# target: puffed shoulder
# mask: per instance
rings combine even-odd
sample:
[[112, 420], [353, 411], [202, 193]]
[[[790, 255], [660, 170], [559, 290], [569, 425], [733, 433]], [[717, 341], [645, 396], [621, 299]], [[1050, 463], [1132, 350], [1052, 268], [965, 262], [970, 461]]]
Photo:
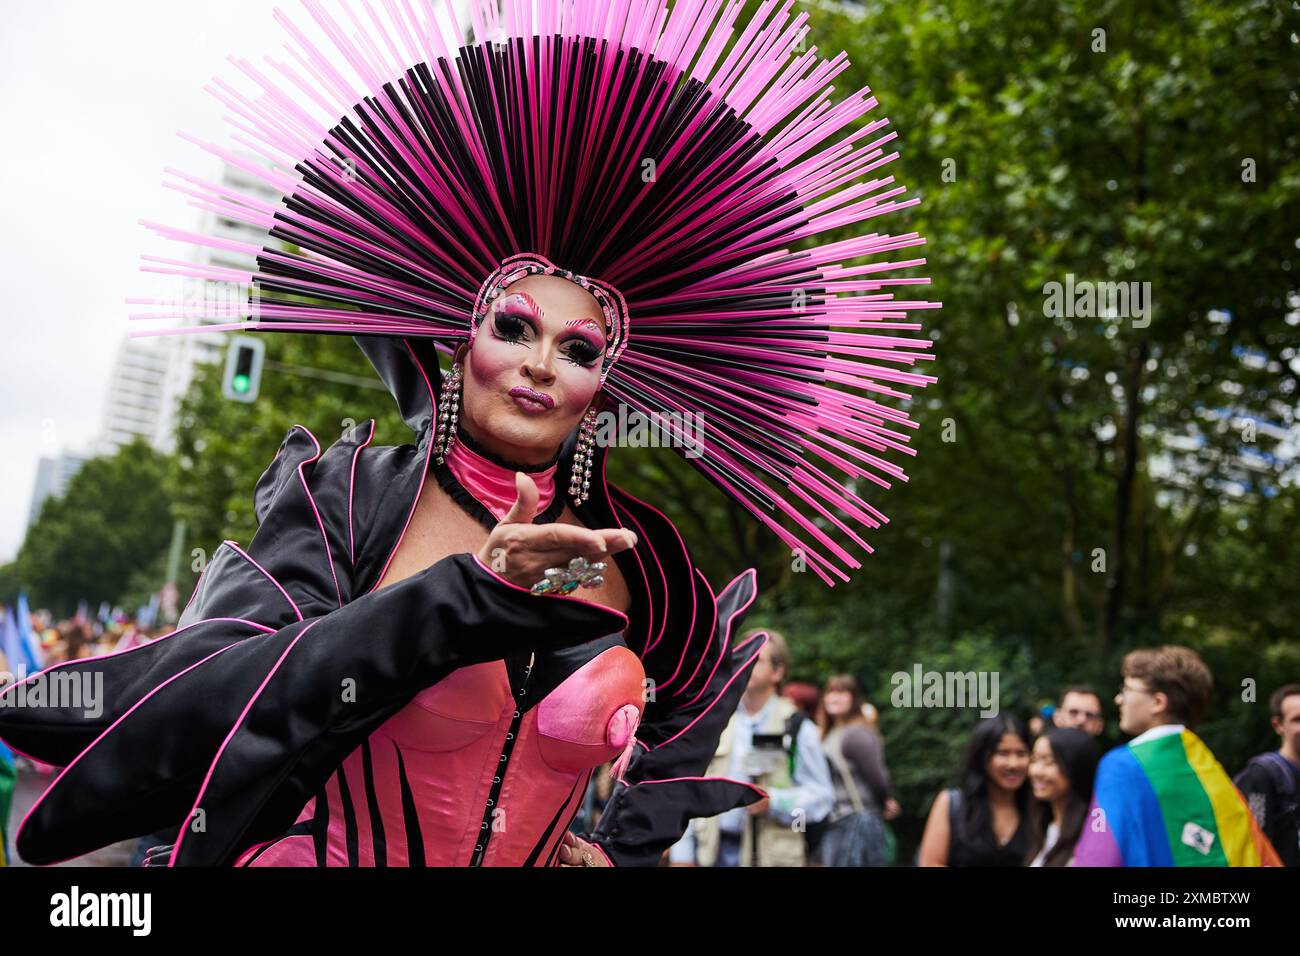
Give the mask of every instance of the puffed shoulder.
[[296, 424], [285, 437], [276, 456], [257, 483], [254, 496], [259, 528], [247, 548], [247, 555], [288, 591], [292, 600], [306, 616], [341, 607], [350, 597], [370, 590], [377, 583], [408, 524], [428, 467], [427, 434], [420, 435], [418, 444], [374, 446], [376, 422], [372, 419], [351, 427], [326, 449], [306, 427]]

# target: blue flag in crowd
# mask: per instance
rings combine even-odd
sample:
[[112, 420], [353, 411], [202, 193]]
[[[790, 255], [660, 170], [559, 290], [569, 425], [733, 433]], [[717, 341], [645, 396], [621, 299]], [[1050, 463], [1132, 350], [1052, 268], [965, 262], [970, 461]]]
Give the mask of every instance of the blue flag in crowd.
[[6, 608], [3, 621], [0, 625], [0, 649], [2, 649], [10, 671], [17, 675], [21, 670], [23, 676], [36, 672], [35, 661], [30, 659], [30, 651], [22, 639], [13, 608]]
[[31, 624], [31, 616], [27, 598], [25, 594], [20, 594], [17, 601], [17, 622], [20, 634], [29, 651], [29, 656], [32, 663], [28, 671], [33, 673], [43, 668], [44, 656], [39, 636]]

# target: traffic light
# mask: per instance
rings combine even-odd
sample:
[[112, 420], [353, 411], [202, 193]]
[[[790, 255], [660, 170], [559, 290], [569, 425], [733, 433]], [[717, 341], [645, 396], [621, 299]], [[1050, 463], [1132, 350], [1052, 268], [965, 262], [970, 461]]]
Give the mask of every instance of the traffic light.
[[223, 395], [230, 400], [245, 403], [255, 403], [260, 390], [260, 382], [265, 353], [265, 344], [262, 340], [246, 336], [237, 336], [232, 338], [228, 351], [222, 389]]

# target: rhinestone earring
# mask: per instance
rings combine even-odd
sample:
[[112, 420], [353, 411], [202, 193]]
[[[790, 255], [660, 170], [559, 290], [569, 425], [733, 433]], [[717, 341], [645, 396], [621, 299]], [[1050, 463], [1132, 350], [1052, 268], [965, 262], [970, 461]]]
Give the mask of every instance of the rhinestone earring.
[[452, 365], [449, 375], [442, 384], [438, 410], [438, 423], [434, 446], [435, 457], [438, 464], [442, 465], [455, 442], [461, 393], [463, 369], [461, 363], [457, 362]]
[[581, 423], [572, 464], [569, 494], [576, 506], [582, 504], [589, 498], [590, 481], [593, 459], [594, 436], [597, 418], [597, 414], [594, 408], [589, 408]]

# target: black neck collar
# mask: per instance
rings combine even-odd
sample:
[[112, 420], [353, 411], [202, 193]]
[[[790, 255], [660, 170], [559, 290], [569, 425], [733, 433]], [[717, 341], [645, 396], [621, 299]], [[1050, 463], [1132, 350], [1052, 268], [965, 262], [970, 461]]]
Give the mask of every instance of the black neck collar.
[[[433, 469], [434, 474], [441, 488], [468, 514], [490, 531], [499, 524], [499, 519], [457, 479], [448, 462], [438, 466], [435, 462]], [[537, 473], [547, 470], [559, 460], [559, 454], [550, 462], [541, 466], [525, 466], [508, 462], [486, 451], [469, 437], [458, 424], [456, 435], [456, 441], [464, 441], [468, 449], [500, 466], [527, 473]], [[560, 472], [566, 469], [558, 469], [555, 478], [555, 492], [551, 503], [534, 517], [533, 524], [548, 524], [557, 521], [565, 506], [566, 497], [561, 491], [567, 487], [567, 478], [562, 486]]]
[[491, 462], [497, 465], [512, 471], [520, 471], [528, 474], [544, 472], [557, 463], [562, 455], [563, 447], [559, 450], [545, 463], [531, 465], [510, 461], [486, 449], [469, 435], [462, 423], [458, 421], [456, 432], [456, 441], [461, 442], [470, 450]]

